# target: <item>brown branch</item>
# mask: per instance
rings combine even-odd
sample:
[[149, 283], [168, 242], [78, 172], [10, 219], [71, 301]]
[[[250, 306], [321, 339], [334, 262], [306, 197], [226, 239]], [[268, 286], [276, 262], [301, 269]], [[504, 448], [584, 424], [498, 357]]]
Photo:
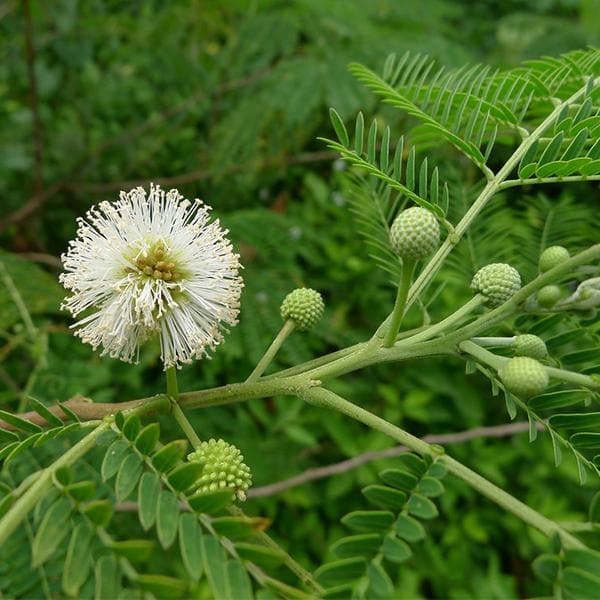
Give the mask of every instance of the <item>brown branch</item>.
[[62, 270], [62, 263], [59, 257], [54, 256], [49, 254], [34, 252], [22, 252], [17, 255], [29, 261], [41, 263], [48, 265], [54, 269]]
[[[330, 151], [316, 151], [287, 156], [275, 156], [252, 162], [232, 165], [219, 174], [229, 175], [251, 169], [262, 170], [274, 167], [286, 167], [286, 166], [331, 160], [337, 157], [337, 153]], [[103, 193], [120, 190], [125, 190], [148, 183], [148, 179], [140, 179], [101, 183], [73, 182], [65, 186], [76, 192], [95, 193]], [[213, 175], [213, 171], [206, 169], [198, 169], [172, 177], [158, 178], [151, 179], [154, 183], [165, 186], [185, 184], [208, 179]]]
[[[308, 469], [302, 473], [282, 481], [267, 485], [253, 488], [248, 491], [248, 498], [254, 498], [271, 496], [303, 484], [320, 479], [347, 472], [370, 462], [377, 460], [395, 457], [411, 450], [404, 446], [396, 446], [384, 450], [367, 452], [350, 459], [322, 467]], [[480, 427], [455, 433], [426, 435], [421, 439], [427, 443], [444, 445], [460, 443], [479, 438], [500, 438], [528, 431], [529, 423], [525, 421], [490, 427]], [[538, 423], [537, 428], [540, 430], [544, 427]]]
[[[81, 157], [62, 179], [56, 182], [50, 187], [43, 191], [37, 192], [26, 201], [24, 205], [0, 221], [0, 233], [11, 225], [19, 223], [26, 219], [39, 209], [50, 199], [64, 189], [73, 187], [68, 184], [90, 160], [98, 157], [112, 147], [130, 142], [141, 135], [183, 112], [194, 105], [206, 95], [206, 90], [202, 89], [178, 104], [150, 117], [146, 120], [112, 138], [103, 142]], [[263, 69], [246, 77], [226, 82], [217, 89], [215, 94], [220, 94], [232, 91], [251, 84], [259, 80], [269, 73], [271, 69]]]
[[33, 25], [31, 13], [30, 0], [23, 0], [23, 4], [25, 20], [25, 51], [29, 84], [29, 100], [33, 118], [34, 156], [35, 165], [34, 176], [34, 191], [36, 195], [43, 194], [44, 188], [44, 177], [43, 173], [44, 153], [44, 132], [39, 109], [37, 80], [35, 71], [36, 51], [33, 38]]

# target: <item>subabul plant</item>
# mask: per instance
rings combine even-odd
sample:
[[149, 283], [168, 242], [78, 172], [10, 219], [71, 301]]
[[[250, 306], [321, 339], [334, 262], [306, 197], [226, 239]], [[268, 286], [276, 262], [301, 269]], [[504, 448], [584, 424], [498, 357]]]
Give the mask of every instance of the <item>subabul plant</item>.
[[[176, 372], [192, 360], [207, 359], [237, 320], [242, 285], [238, 257], [218, 221], [211, 221], [205, 204], [185, 201], [177, 191], [137, 188], [90, 210], [64, 256], [62, 282], [70, 292], [63, 306], [75, 316], [74, 331], [83, 341], [117, 359], [137, 363], [141, 344], [158, 338], [167, 387], [152, 397], [107, 404], [77, 397], [55, 404], [30, 398], [32, 412], [0, 412], [0, 455], [5, 467], [0, 485], [0, 582], [5, 597], [20, 597], [23, 584], [40, 580], [47, 596], [114, 598], [123, 596], [249, 598], [253, 596], [295, 598], [394, 598], [407, 594], [401, 583], [415, 547], [428, 535], [427, 521], [439, 516], [433, 499], [445, 493], [443, 477], [457, 479], [544, 536], [533, 539], [541, 554], [532, 567], [557, 598], [600, 598], [599, 557], [586, 533], [598, 527], [600, 499], [592, 500], [589, 523], [563, 524], [541, 513], [547, 507], [523, 489], [521, 500], [444, 451], [368, 410], [370, 398], [342, 398], [337, 378], [382, 363], [422, 361], [424, 373], [431, 369], [430, 357], [465, 366], [492, 381], [489, 403], [503, 402], [511, 420], [520, 411], [527, 415], [531, 442], [542, 429], [549, 433], [557, 466], [567, 453], [575, 460], [582, 485], [590, 474], [597, 488], [599, 436], [598, 326], [594, 316], [600, 303], [600, 242], [585, 248], [555, 237], [548, 222], [532, 257], [517, 251], [506, 259], [478, 253], [478, 227], [486, 210], [500, 195], [518, 195], [520, 187], [600, 179], [600, 52], [590, 48], [561, 57], [536, 60], [504, 73], [479, 66], [448, 71], [422, 55], [386, 59], [382, 74], [355, 63], [349, 69], [370, 90], [417, 125], [406, 137], [392, 138], [391, 129], [358, 115], [350, 133], [335, 109], [330, 114], [338, 140], [325, 140], [351, 166], [341, 177], [370, 255], [391, 277], [397, 294], [388, 293], [388, 318], [374, 325], [371, 338], [290, 368], [266, 373], [282, 344], [313, 333], [325, 311], [319, 292], [300, 287], [281, 300], [282, 329], [247, 379], [208, 389], [179, 392]], [[323, 412], [334, 411], [382, 433], [410, 450], [362, 491], [365, 506], [342, 517], [347, 534], [333, 544], [328, 560], [311, 574], [264, 532], [266, 520], [246, 516], [238, 504], [252, 494], [249, 465], [231, 441], [204, 441], [185, 416], [190, 411], [274, 396], [293, 396]], [[447, 259], [471, 257], [454, 289], [456, 296], [469, 299], [444, 315], [437, 302]], [[435, 157], [420, 150], [436, 145], [481, 181], [457, 190], [456, 176], [445, 182], [446, 166], [434, 166]], [[71, 447], [48, 462], [35, 459], [44, 444], [68, 435]], [[186, 439], [168, 439], [162, 432], [156, 416], [173, 417]], [[139, 539], [121, 539], [119, 524], [125, 518], [139, 518]], [[9, 277], [4, 275], [29, 331], [36, 329]], [[151, 557], [155, 542], [176, 558], [166, 566]], [[115, 507], [134, 511], [113, 518]], [[524, 259], [540, 267], [526, 271]], [[453, 484], [453, 495], [464, 489]]]

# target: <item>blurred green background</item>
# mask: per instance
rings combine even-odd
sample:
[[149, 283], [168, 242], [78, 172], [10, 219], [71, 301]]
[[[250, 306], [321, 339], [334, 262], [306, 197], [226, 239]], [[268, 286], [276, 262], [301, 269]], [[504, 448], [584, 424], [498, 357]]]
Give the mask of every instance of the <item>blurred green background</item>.
[[[99, 401], [119, 401], [154, 394], [164, 387], [157, 346], [144, 347], [139, 366], [129, 366], [97, 355], [70, 335], [68, 317], [60, 312], [59, 257], [75, 233], [75, 219], [98, 201], [116, 199], [120, 190], [154, 182], [206, 200], [228, 229], [244, 265], [245, 287], [239, 324], [212, 358], [182, 370], [179, 386], [186, 391], [245, 379], [280, 326], [279, 304], [289, 290], [303, 284], [321, 290], [327, 302], [326, 318], [315, 333], [291, 337], [276, 360], [278, 368], [288, 366], [367, 337], [390, 309], [394, 293], [384, 273], [377, 272], [357, 231], [339, 179], [344, 167], [316, 136], [333, 136], [326, 109], [332, 105], [348, 121], [360, 110], [391, 125], [396, 136], [410, 128], [406, 118], [377, 104], [346, 70], [347, 63], [357, 60], [379, 70], [388, 52], [426, 52], [449, 67], [481, 61], [503, 68], [545, 54], [556, 54], [600, 42], [600, 1], [592, 0], [479, 1], [417, 0], [174, 1], [58, 0], [50, 1], [0, 1], [0, 258], [33, 316], [40, 338], [31, 345], [6, 284], [0, 286], [0, 407], [16, 410], [27, 392], [49, 403], [80, 393]], [[547, 542], [458, 482], [448, 481], [439, 519], [431, 524], [429, 537], [401, 572], [405, 597], [522, 597], [542, 593], [528, 563], [547, 548]], [[193, 413], [192, 418], [202, 437], [221, 436], [241, 448], [259, 486], [284, 479], [307, 469], [391, 446], [390, 440], [341, 417], [323, 414], [288, 397]], [[344, 377], [335, 390], [419, 436], [508, 422], [503, 400], [492, 397], [487, 381], [477, 376], [466, 377], [459, 361], [429, 361], [425, 364], [384, 366]], [[555, 470], [549, 441], [543, 437], [531, 446], [525, 433], [502, 441], [480, 440], [452, 447], [453, 454], [553, 519], [582, 519], [595, 483], [579, 488], [575, 466], [568, 461]], [[318, 565], [327, 555], [328, 544], [341, 534], [340, 516], [365, 504], [359, 491], [387, 461], [381, 461], [267, 498], [248, 500], [245, 511], [272, 519], [271, 533], [308, 567]], [[506, 235], [489, 241], [481, 251], [491, 256], [516, 255], [522, 273], [531, 275], [537, 259], [533, 237], [550, 209], [585, 215], [599, 200], [597, 188], [583, 184], [567, 189], [517, 190], [499, 200], [488, 219], [504, 219]], [[469, 296], [461, 248], [439, 278], [446, 284], [428, 307], [434, 321]], [[475, 175], [449, 149], [435, 150], [456, 184], [453, 197], [460, 213]], [[577, 234], [582, 241], [595, 233], [591, 216]]]

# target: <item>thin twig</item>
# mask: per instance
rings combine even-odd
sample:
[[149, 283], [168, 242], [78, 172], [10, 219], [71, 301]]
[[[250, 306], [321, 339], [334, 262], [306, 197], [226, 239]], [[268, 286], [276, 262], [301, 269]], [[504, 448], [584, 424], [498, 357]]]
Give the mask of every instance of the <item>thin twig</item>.
[[[384, 450], [366, 452], [350, 459], [322, 467], [308, 469], [299, 475], [271, 484], [250, 489], [247, 494], [247, 498], [255, 498], [273, 496], [294, 487], [313, 481], [348, 472], [372, 461], [396, 457], [410, 450], [404, 446], [395, 446]], [[486, 427], [479, 427], [463, 431], [444, 434], [433, 434], [425, 436], [421, 440], [431, 444], [447, 445], [461, 443], [475, 439], [506, 437], [529, 431], [529, 421], [521, 421], [513, 423]], [[123, 512], [137, 511], [137, 502], [123, 502], [116, 505], [116, 510]], [[538, 423], [538, 429], [542, 430], [543, 426]]]
[[[112, 138], [101, 143], [80, 158], [63, 178], [42, 191], [34, 193], [20, 208], [5, 217], [0, 223], [0, 233], [11, 225], [17, 224], [28, 218], [39, 209], [50, 199], [64, 189], [70, 186], [71, 181], [91, 159], [96, 158], [112, 147], [121, 145], [155, 128], [164, 122], [175, 117], [180, 113], [197, 104], [206, 94], [206, 90], [203, 88], [180, 103], [148, 118], [142, 122]], [[270, 69], [263, 69], [246, 77], [226, 82], [216, 90], [216, 94], [232, 91], [253, 83], [261, 79], [268, 73]]]
[[[383, 450], [366, 452], [350, 459], [322, 467], [311, 468], [296, 476], [271, 484], [250, 489], [247, 494], [248, 498], [266, 497], [274, 495], [303, 484], [320, 479], [347, 472], [373, 461], [388, 458], [393, 458], [410, 450], [404, 446], [397, 446]], [[444, 445], [460, 443], [479, 438], [500, 438], [528, 431], [530, 426], [527, 420], [503, 425], [487, 427], [480, 427], [459, 432], [444, 434], [433, 434], [425, 436], [421, 439], [427, 443]], [[538, 423], [538, 429], [543, 430], [542, 425]]]
[[44, 132], [39, 109], [37, 80], [35, 71], [36, 51], [33, 36], [33, 25], [31, 13], [31, 8], [29, 0], [23, 0], [23, 4], [25, 20], [25, 51], [29, 84], [29, 100], [33, 118], [34, 158], [34, 192], [37, 196], [44, 193], [44, 177], [43, 173], [44, 155]]

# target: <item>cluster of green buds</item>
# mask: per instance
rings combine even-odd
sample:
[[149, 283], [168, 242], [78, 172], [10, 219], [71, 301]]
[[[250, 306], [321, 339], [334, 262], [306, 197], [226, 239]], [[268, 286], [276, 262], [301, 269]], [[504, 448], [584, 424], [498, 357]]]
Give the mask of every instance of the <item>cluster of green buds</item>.
[[507, 361], [499, 371], [499, 375], [502, 382], [508, 391], [519, 397], [526, 399], [543, 393], [549, 384], [549, 377], [546, 368], [538, 360], [525, 356], [517, 356]]
[[521, 278], [519, 272], [510, 265], [503, 263], [493, 263], [485, 266], [478, 270], [474, 276], [471, 283], [471, 288], [476, 292], [483, 296], [487, 305], [491, 307], [496, 307], [508, 301], [521, 287]]
[[189, 462], [197, 463], [203, 466], [202, 473], [195, 483], [196, 494], [202, 494], [222, 490], [230, 490], [240, 500], [245, 500], [247, 491], [252, 484], [251, 469], [243, 462], [244, 458], [239, 449], [221, 439], [210, 439], [209, 441], [203, 442], [187, 457]]
[[[541, 253], [539, 260], [539, 269], [540, 273], [544, 273], [561, 264], [570, 258], [570, 254], [568, 250], [561, 246], [550, 246]], [[554, 284], [542, 287], [537, 293], [536, 298], [539, 305], [544, 308], [551, 308], [563, 297], [563, 292], [559, 286]]]
[[281, 315], [284, 321], [291, 320], [293, 321], [297, 330], [302, 332], [310, 330], [322, 317], [324, 312], [324, 303], [321, 294], [314, 289], [306, 288], [298, 288], [287, 295], [283, 301], [280, 308]]
[[440, 226], [438, 220], [432, 212], [421, 207], [411, 207], [399, 213], [395, 219], [390, 229], [390, 243], [395, 253], [404, 260], [410, 260], [414, 261], [424, 258], [429, 255], [438, 247], [440, 239]]

